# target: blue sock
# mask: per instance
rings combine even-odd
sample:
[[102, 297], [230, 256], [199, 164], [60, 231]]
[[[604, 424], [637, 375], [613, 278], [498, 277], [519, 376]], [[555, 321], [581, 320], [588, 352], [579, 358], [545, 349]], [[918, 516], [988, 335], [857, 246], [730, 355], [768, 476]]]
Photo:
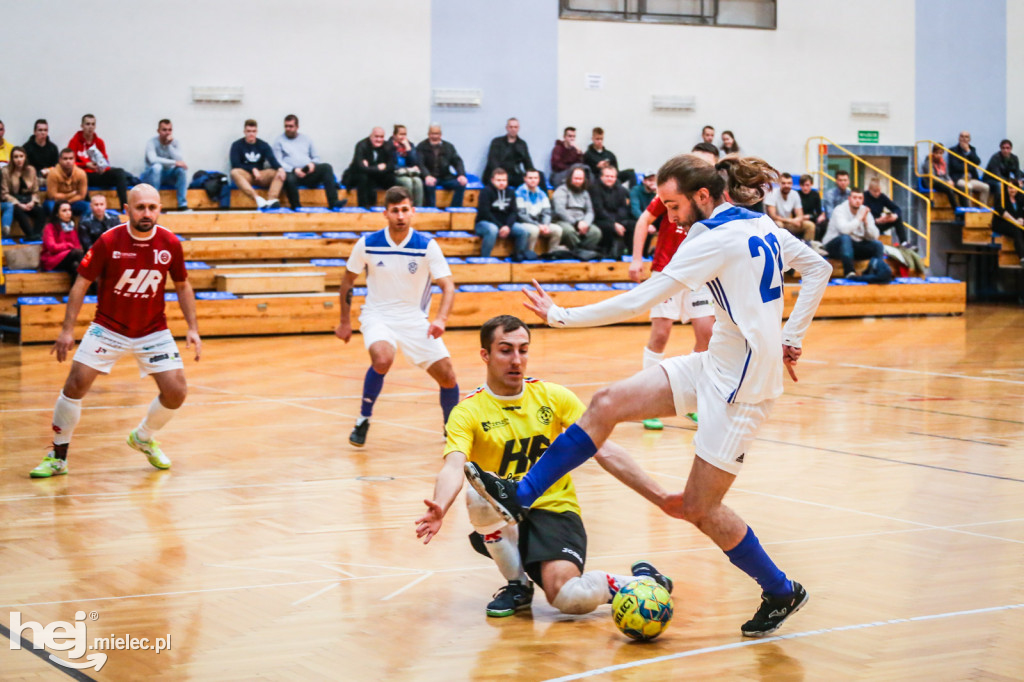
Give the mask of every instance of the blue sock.
[[766, 553], [753, 531], [748, 527], [747, 532], [742, 541], [735, 548], [724, 552], [732, 563], [754, 579], [761, 587], [764, 592], [773, 597], [780, 597], [792, 594], [793, 590], [791, 581], [787, 579], [785, 573], [778, 568]]
[[520, 481], [517, 490], [519, 501], [524, 507], [528, 507], [549, 488], [565, 475], [592, 457], [596, 453], [597, 448], [587, 433], [579, 425], [573, 424], [554, 441]]
[[377, 373], [372, 366], [367, 371], [364, 379], [363, 394], [361, 409], [361, 416], [369, 418], [372, 414], [374, 404], [382, 389], [385, 375]]
[[458, 384], [451, 388], [440, 387], [440, 404], [442, 408], [444, 423], [446, 424], [451, 411], [455, 405], [459, 402], [459, 396], [460, 394]]

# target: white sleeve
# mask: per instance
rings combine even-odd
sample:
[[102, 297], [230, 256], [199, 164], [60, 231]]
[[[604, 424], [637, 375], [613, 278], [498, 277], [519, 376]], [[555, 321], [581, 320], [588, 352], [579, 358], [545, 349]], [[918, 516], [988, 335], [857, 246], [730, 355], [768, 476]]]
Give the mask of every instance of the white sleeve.
[[[717, 275], [722, 264], [723, 253], [720, 240], [704, 224], [695, 224], [690, 230], [686, 237], [662, 272], [666, 275], [685, 285], [688, 289], [695, 291]], [[768, 221], [773, 231], [776, 225], [766, 215], [762, 218]]]
[[796, 269], [801, 275], [801, 285], [796, 303], [783, 329], [783, 344], [797, 348], [801, 347], [803, 337], [808, 328], [824, 294], [833, 270], [832, 265], [805, 244], [786, 231], [778, 229], [775, 233], [780, 240], [784, 265], [783, 270]]
[[452, 276], [451, 270], [441, 249], [435, 238], [428, 243], [426, 251], [426, 257], [428, 261], [432, 279], [436, 280], [443, 277], [448, 277]]
[[362, 273], [366, 267], [365, 250], [365, 237], [359, 239], [353, 247], [345, 267], [348, 271], [358, 275]]
[[614, 296], [594, 304], [568, 309], [553, 305], [548, 313], [547, 322], [551, 327], [588, 327], [605, 325], [627, 320], [663, 301], [685, 288], [682, 283], [662, 273], [655, 273], [652, 277], [630, 291]]

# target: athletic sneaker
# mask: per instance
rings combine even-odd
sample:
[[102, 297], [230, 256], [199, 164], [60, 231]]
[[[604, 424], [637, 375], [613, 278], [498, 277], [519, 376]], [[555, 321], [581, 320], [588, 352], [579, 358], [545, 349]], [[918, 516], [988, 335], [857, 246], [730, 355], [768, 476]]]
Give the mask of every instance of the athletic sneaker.
[[507, 617], [512, 615], [517, 611], [531, 607], [534, 590], [532, 583], [523, 583], [519, 581], [509, 581], [508, 585], [501, 587], [493, 596], [493, 600], [486, 606], [486, 614], [490, 617]]
[[752, 619], [745, 623], [741, 629], [742, 635], [746, 637], [758, 638], [772, 634], [779, 628], [786, 619], [805, 605], [809, 598], [807, 591], [797, 581], [792, 581], [793, 594], [783, 597], [772, 597], [762, 592], [762, 603]]
[[652, 578], [663, 587], [671, 594], [673, 590], [674, 584], [671, 578], [659, 572], [651, 563], [644, 561], [638, 561], [633, 564], [631, 568], [631, 572], [633, 576], [644, 576]]
[[358, 447], [362, 447], [365, 445], [367, 433], [370, 423], [368, 419], [354, 427], [349, 437], [349, 443], [354, 446]]
[[150, 464], [158, 469], [165, 470], [171, 468], [171, 461], [163, 452], [160, 447], [159, 442], [154, 439], [144, 441], [138, 438], [136, 430], [132, 430], [128, 435], [127, 442], [132, 448], [145, 454]]
[[274, 209], [278, 209], [281, 207], [278, 199], [271, 199], [267, 201], [266, 208], [271, 210]]
[[40, 464], [30, 471], [30, 478], [46, 478], [54, 476], [63, 475], [68, 472], [68, 468], [66, 460], [60, 459], [53, 456], [54, 452], [51, 450], [44, 458]]
[[696, 424], [698, 423], [698, 413], [694, 412], [690, 413], [687, 413], [685, 416], [690, 419], [690, 420]]
[[490, 472], [486, 472], [473, 462], [467, 461], [464, 466], [465, 475], [475, 490], [509, 523], [518, 523], [524, 519], [528, 510], [519, 503], [517, 493], [517, 482], [513, 479], [503, 479]]
[[661, 430], [665, 427], [660, 419], [655, 418], [653, 419], [646, 419], [642, 421], [644, 429], [649, 430]]

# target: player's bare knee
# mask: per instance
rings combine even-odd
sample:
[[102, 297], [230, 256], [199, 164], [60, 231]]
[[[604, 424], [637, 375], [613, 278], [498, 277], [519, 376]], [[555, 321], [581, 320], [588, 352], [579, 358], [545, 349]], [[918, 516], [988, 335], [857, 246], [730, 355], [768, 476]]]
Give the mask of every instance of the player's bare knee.
[[603, 387], [596, 392], [592, 398], [587, 411], [591, 418], [603, 421], [614, 418], [618, 400], [615, 395], [614, 387]]
[[187, 396], [187, 387], [183, 381], [181, 384], [163, 388], [160, 393], [159, 399], [161, 404], [168, 409], [177, 409], [183, 405]]
[[381, 359], [372, 359], [372, 366], [375, 372], [382, 375], [387, 373], [393, 364], [393, 358], [385, 358]]

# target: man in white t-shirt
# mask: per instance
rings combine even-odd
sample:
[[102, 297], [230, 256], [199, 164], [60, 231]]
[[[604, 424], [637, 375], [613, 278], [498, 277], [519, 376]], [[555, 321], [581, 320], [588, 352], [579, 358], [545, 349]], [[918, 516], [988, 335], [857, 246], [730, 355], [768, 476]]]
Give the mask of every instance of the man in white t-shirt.
[[[340, 323], [334, 333], [347, 344], [352, 335], [351, 312], [352, 291], [356, 278], [365, 270], [367, 274], [367, 292], [360, 314], [360, 329], [372, 363], [364, 378], [361, 413], [349, 438], [351, 444], [360, 448], [364, 445], [374, 404], [382, 389], [384, 376], [390, 368], [399, 348], [411, 363], [425, 370], [440, 385], [440, 401], [445, 422], [459, 398], [459, 389], [449, 353], [441, 338], [453, 304], [455, 288], [451, 272], [443, 253], [435, 240], [411, 228], [414, 210], [410, 194], [405, 188], [395, 186], [385, 194], [385, 213], [389, 227], [360, 238], [353, 248], [340, 289]], [[443, 293], [437, 314], [433, 321], [428, 320], [431, 298], [431, 280], [436, 281]]]
[[828, 228], [823, 241], [823, 246], [830, 258], [839, 259], [842, 263], [844, 276], [848, 278], [856, 274], [854, 267], [855, 260], [868, 260], [872, 258], [882, 258], [885, 254], [884, 246], [879, 240], [880, 233], [874, 221], [872, 213], [864, 203], [864, 194], [861, 188], [852, 188], [846, 201], [839, 204], [833, 211], [829, 219]]
[[778, 226], [808, 244], [814, 239], [815, 223], [804, 216], [799, 193], [793, 191], [793, 177], [788, 173], [781, 173], [778, 189], [773, 190], [765, 200], [765, 205], [767, 213]]
[[[699, 410], [700, 421], [694, 443], [696, 455], [684, 490], [661, 508], [692, 523], [724, 551], [731, 562], [762, 586], [762, 601], [755, 615], [740, 628], [745, 637], [762, 637], [772, 633], [807, 601], [809, 593], [774, 564], [748, 525], [723, 502], [776, 398], [783, 393], [783, 365], [796, 380], [794, 367], [801, 354], [801, 343], [828, 283], [831, 267], [818, 255], [765, 216], [725, 202], [726, 194], [741, 203], [755, 202], [777, 172], [760, 159], [727, 157], [714, 166], [690, 154], [671, 158], [658, 172], [658, 192], [675, 223], [693, 223], [690, 233], [664, 269], [634, 289], [592, 305], [563, 310], [537, 284], [526, 305], [554, 327], [596, 326], [626, 320], [678, 291], [708, 285], [716, 304], [716, 320], [708, 351], [673, 358], [596, 392], [585, 414], [558, 437], [519, 482], [501, 480], [468, 461], [464, 469], [474, 489], [510, 522], [525, 519], [534, 500], [556, 480], [594, 455], [618, 423], [654, 416], [667, 416]], [[785, 327], [781, 325], [784, 306], [782, 274], [793, 267], [802, 273], [800, 292]]]

